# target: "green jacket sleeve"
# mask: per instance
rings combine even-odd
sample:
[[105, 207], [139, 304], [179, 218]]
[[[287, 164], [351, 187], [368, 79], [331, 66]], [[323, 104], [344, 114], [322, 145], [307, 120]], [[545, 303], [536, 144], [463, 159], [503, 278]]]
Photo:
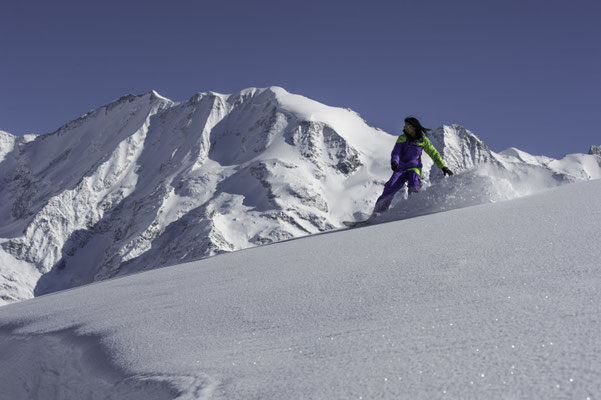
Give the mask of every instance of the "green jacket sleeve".
[[431, 158], [437, 166], [441, 169], [445, 167], [446, 166], [440, 154], [439, 153], [431, 143], [428, 138], [425, 138], [424, 150]]

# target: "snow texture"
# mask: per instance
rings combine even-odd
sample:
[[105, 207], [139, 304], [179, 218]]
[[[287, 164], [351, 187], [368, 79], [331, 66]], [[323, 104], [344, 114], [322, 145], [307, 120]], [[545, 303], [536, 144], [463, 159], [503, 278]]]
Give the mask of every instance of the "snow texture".
[[15, 137], [12, 135], [6, 132], [0, 130], [0, 163], [4, 160], [5, 156], [13, 150], [15, 141]]
[[0, 307], [0, 386], [4, 395], [12, 399], [116, 399], [120, 398], [173, 399], [393, 398], [398, 399], [564, 398], [593, 399], [601, 392], [600, 290], [601, 230], [601, 180], [567, 185], [520, 199], [466, 208], [350, 230], [336, 231], [225, 254], [190, 263], [135, 274]]
[[[366, 219], [390, 174], [389, 160], [395, 137], [369, 125], [353, 110], [327, 106], [277, 87], [246, 89], [234, 94], [199, 93], [182, 102], [174, 102], [153, 91], [142, 95], [127, 95], [48, 134], [17, 137], [0, 131], [0, 305], [118, 276], [199, 259], [223, 253], [341, 228], [343, 220]], [[430, 138], [456, 176], [445, 179], [426, 154], [423, 158], [425, 190], [417, 196], [398, 195], [390, 212], [382, 220], [399, 219], [473, 205], [516, 198], [563, 184], [601, 178], [601, 157], [576, 153], [561, 160], [531, 155], [513, 148], [498, 154], [490, 150], [477, 135], [458, 125], [444, 125], [432, 132]]]

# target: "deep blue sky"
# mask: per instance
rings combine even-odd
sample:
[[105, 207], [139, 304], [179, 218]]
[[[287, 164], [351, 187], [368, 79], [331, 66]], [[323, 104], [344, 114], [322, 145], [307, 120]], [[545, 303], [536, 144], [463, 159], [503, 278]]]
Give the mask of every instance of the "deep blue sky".
[[255, 1], [251, 0], [171, 1], [52, 1], [2, 0], [0, 7], [0, 129], [16, 134], [49, 132], [84, 113], [128, 93], [142, 93], [153, 89], [174, 100], [185, 100], [198, 91], [234, 92], [247, 87], [279, 86], [330, 105], [349, 107], [360, 113], [370, 124], [398, 135], [404, 116], [415, 115], [430, 128], [457, 122], [476, 133], [496, 152], [513, 145], [531, 153], [559, 157], [572, 152], [586, 152], [591, 144], [601, 144], [601, 4], [598, 0], [418, 1]]

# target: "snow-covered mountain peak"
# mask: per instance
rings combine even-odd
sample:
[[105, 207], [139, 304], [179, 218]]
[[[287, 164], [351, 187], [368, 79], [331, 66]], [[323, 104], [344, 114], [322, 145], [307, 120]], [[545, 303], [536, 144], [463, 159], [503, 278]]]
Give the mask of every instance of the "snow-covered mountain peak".
[[118, 121], [123, 123], [131, 116], [138, 113], [149, 113], [152, 109], [155, 112], [170, 105], [174, 102], [159, 95], [155, 91], [151, 91], [140, 95], [129, 94], [125, 95], [97, 109], [92, 110], [78, 118], [63, 125], [53, 132], [46, 135], [62, 135], [75, 130], [82, 134], [86, 132], [96, 137], [101, 135], [101, 130], [93, 128], [89, 130], [77, 129], [93, 120], [92, 126], [101, 125], [109, 121]]
[[9, 138], [11, 137], [13, 138], [16, 137], [8, 132], [0, 130], [0, 138]]
[[[232, 94], [202, 92], [176, 103], [152, 91], [139, 95], [126, 95], [89, 113], [49, 134], [34, 136], [28, 141], [0, 132], [0, 247], [0, 286], [6, 299], [26, 298], [119, 275], [202, 258], [223, 252], [274, 242], [333, 229], [345, 220], [367, 217], [390, 174], [389, 159], [396, 137], [369, 125], [353, 110], [329, 106], [274, 86], [265, 88], [248, 88]], [[457, 176], [445, 180], [427, 155], [423, 155], [424, 192], [397, 208], [420, 214], [513, 197], [532, 192], [531, 187], [541, 188], [596, 176], [597, 158], [583, 155], [547, 165], [527, 164], [528, 153], [493, 154], [476, 134], [459, 125], [444, 125], [427, 135]], [[507, 181], [513, 175], [535, 177], [521, 180], [521, 188]], [[402, 196], [397, 196], [397, 204], [406, 201]]]
[[227, 107], [227, 112], [230, 112], [234, 108], [238, 107], [244, 104], [255, 104], [253, 105], [275, 102], [275, 93], [268, 88], [258, 88], [252, 87], [230, 94], [224, 94], [212, 91], [199, 92], [190, 97], [185, 103], [192, 104], [197, 104], [203, 102], [217, 102], [221, 105]]
[[487, 147], [481, 139], [474, 133], [459, 124], [452, 124], [448, 125], [444, 124], [432, 132], [431, 135], [438, 138], [443, 144], [443, 146], [449, 146], [457, 149], [467, 142], [483, 148]]
[[528, 154], [520, 150], [515, 147], [510, 147], [500, 152], [499, 154], [507, 156], [519, 158], [523, 157], [524, 154]]
[[145, 93], [139, 94], [127, 94], [122, 96], [115, 100], [110, 102], [103, 106], [98, 109], [92, 110], [91, 113], [102, 111], [106, 112], [111, 110], [121, 105], [128, 104], [132, 106], [160, 100], [171, 102], [171, 100], [165, 98], [153, 90]]
[[498, 154], [502, 156], [516, 159], [527, 164], [545, 166], [554, 159], [544, 156], [535, 156], [514, 147], [510, 147]]
[[304, 121], [324, 125], [336, 131], [347, 139], [353, 141], [360, 147], [358, 143], [364, 136], [355, 139], [351, 138], [360, 129], [377, 130], [368, 126], [358, 113], [349, 109], [327, 106], [301, 95], [293, 94], [277, 86], [263, 88], [250, 87], [231, 94], [222, 94], [211, 91], [198, 93], [192, 96], [186, 103], [195, 104], [208, 101], [216, 107], [223, 107], [225, 112], [229, 113], [238, 108], [246, 114], [271, 114], [278, 113], [288, 119], [292, 118], [298, 121]]
[[[452, 170], [458, 172], [468, 169], [480, 164], [487, 163], [495, 163], [496, 159], [491, 151], [488, 147], [477, 135], [458, 124], [452, 124], [450, 125], [443, 125], [428, 134], [430, 141], [439, 152], [447, 165]], [[424, 164], [424, 175], [425, 179], [436, 180], [442, 178], [443, 176], [439, 169], [435, 168], [431, 160], [427, 156], [423, 158]]]
[[155, 90], [152, 90], [148, 93], [150, 93], [150, 100], [159, 99], [160, 99], [167, 101], [171, 101], [171, 100], [161, 95]]
[[267, 92], [269, 94], [276, 96], [281, 95], [279, 96], [291, 94], [288, 91], [281, 87], [277, 86], [270, 86], [261, 88], [257, 87], [249, 87], [229, 95], [249, 96], [253, 96]]
[[[41, 135], [21, 147], [18, 153], [3, 145], [10, 160], [0, 172], [0, 179], [7, 183], [0, 192], [0, 205], [2, 248], [13, 265], [29, 264], [33, 272], [28, 277], [45, 274], [41, 281], [29, 280], [28, 292], [40, 294], [142, 269], [155, 267], [331, 229], [352, 216], [369, 208], [378, 194], [376, 188], [387, 178], [389, 146], [395, 140], [390, 135], [370, 127], [355, 114], [346, 110], [326, 106], [276, 87], [247, 89], [228, 95], [211, 92], [197, 93], [186, 101], [175, 103], [153, 91], [140, 95], [126, 95], [65, 125], [52, 134]], [[22, 279], [10, 274], [13, 283]]]
[[13, 135], [7, 132], [3, 131], [0, 130], [0, 163], [4, 159], [5, 155], [13, 150], [16, 139], [17, 138]]

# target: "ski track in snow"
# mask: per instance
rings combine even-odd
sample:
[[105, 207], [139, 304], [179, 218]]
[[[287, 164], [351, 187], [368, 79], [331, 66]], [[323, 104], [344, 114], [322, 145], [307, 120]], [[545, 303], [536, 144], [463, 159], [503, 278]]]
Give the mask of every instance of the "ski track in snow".
[[451, 399], [512, 398], [594, 399], [601, 393], [600, 287], [601, 233], [601, 180], [563, 186], [535, 196], [310, 237], [237, 252], [90, 285], [0, 307], [0, 385], [11, 399], [25, 398], [25, 385], [51, 394], [63, 389], [63, 399], [76, 399], [89, 392], [94, 399], [120, 398], [237, 399], [330, 398]]
[[11, 399], [28, 399], [35, 400], [58, 399], [110, 399], [147, 400], [162, 399], [195, 400], [210, 399], [218, 383], [212, 378], [201, 374], [193, 375], [180, 375], [129, 373], [122, 371], [111, 363], [110, 351], [103, 347], [104, 339], [102, 335], [79, 335], [76, 328], [72, 328], [44, 334], [28, 335], [7, 334], [8, 329], [4, 326], [0, 334], [0, 351], [3, 365], [10, 365], [11, 371], [0, 376], [0, 385]]

